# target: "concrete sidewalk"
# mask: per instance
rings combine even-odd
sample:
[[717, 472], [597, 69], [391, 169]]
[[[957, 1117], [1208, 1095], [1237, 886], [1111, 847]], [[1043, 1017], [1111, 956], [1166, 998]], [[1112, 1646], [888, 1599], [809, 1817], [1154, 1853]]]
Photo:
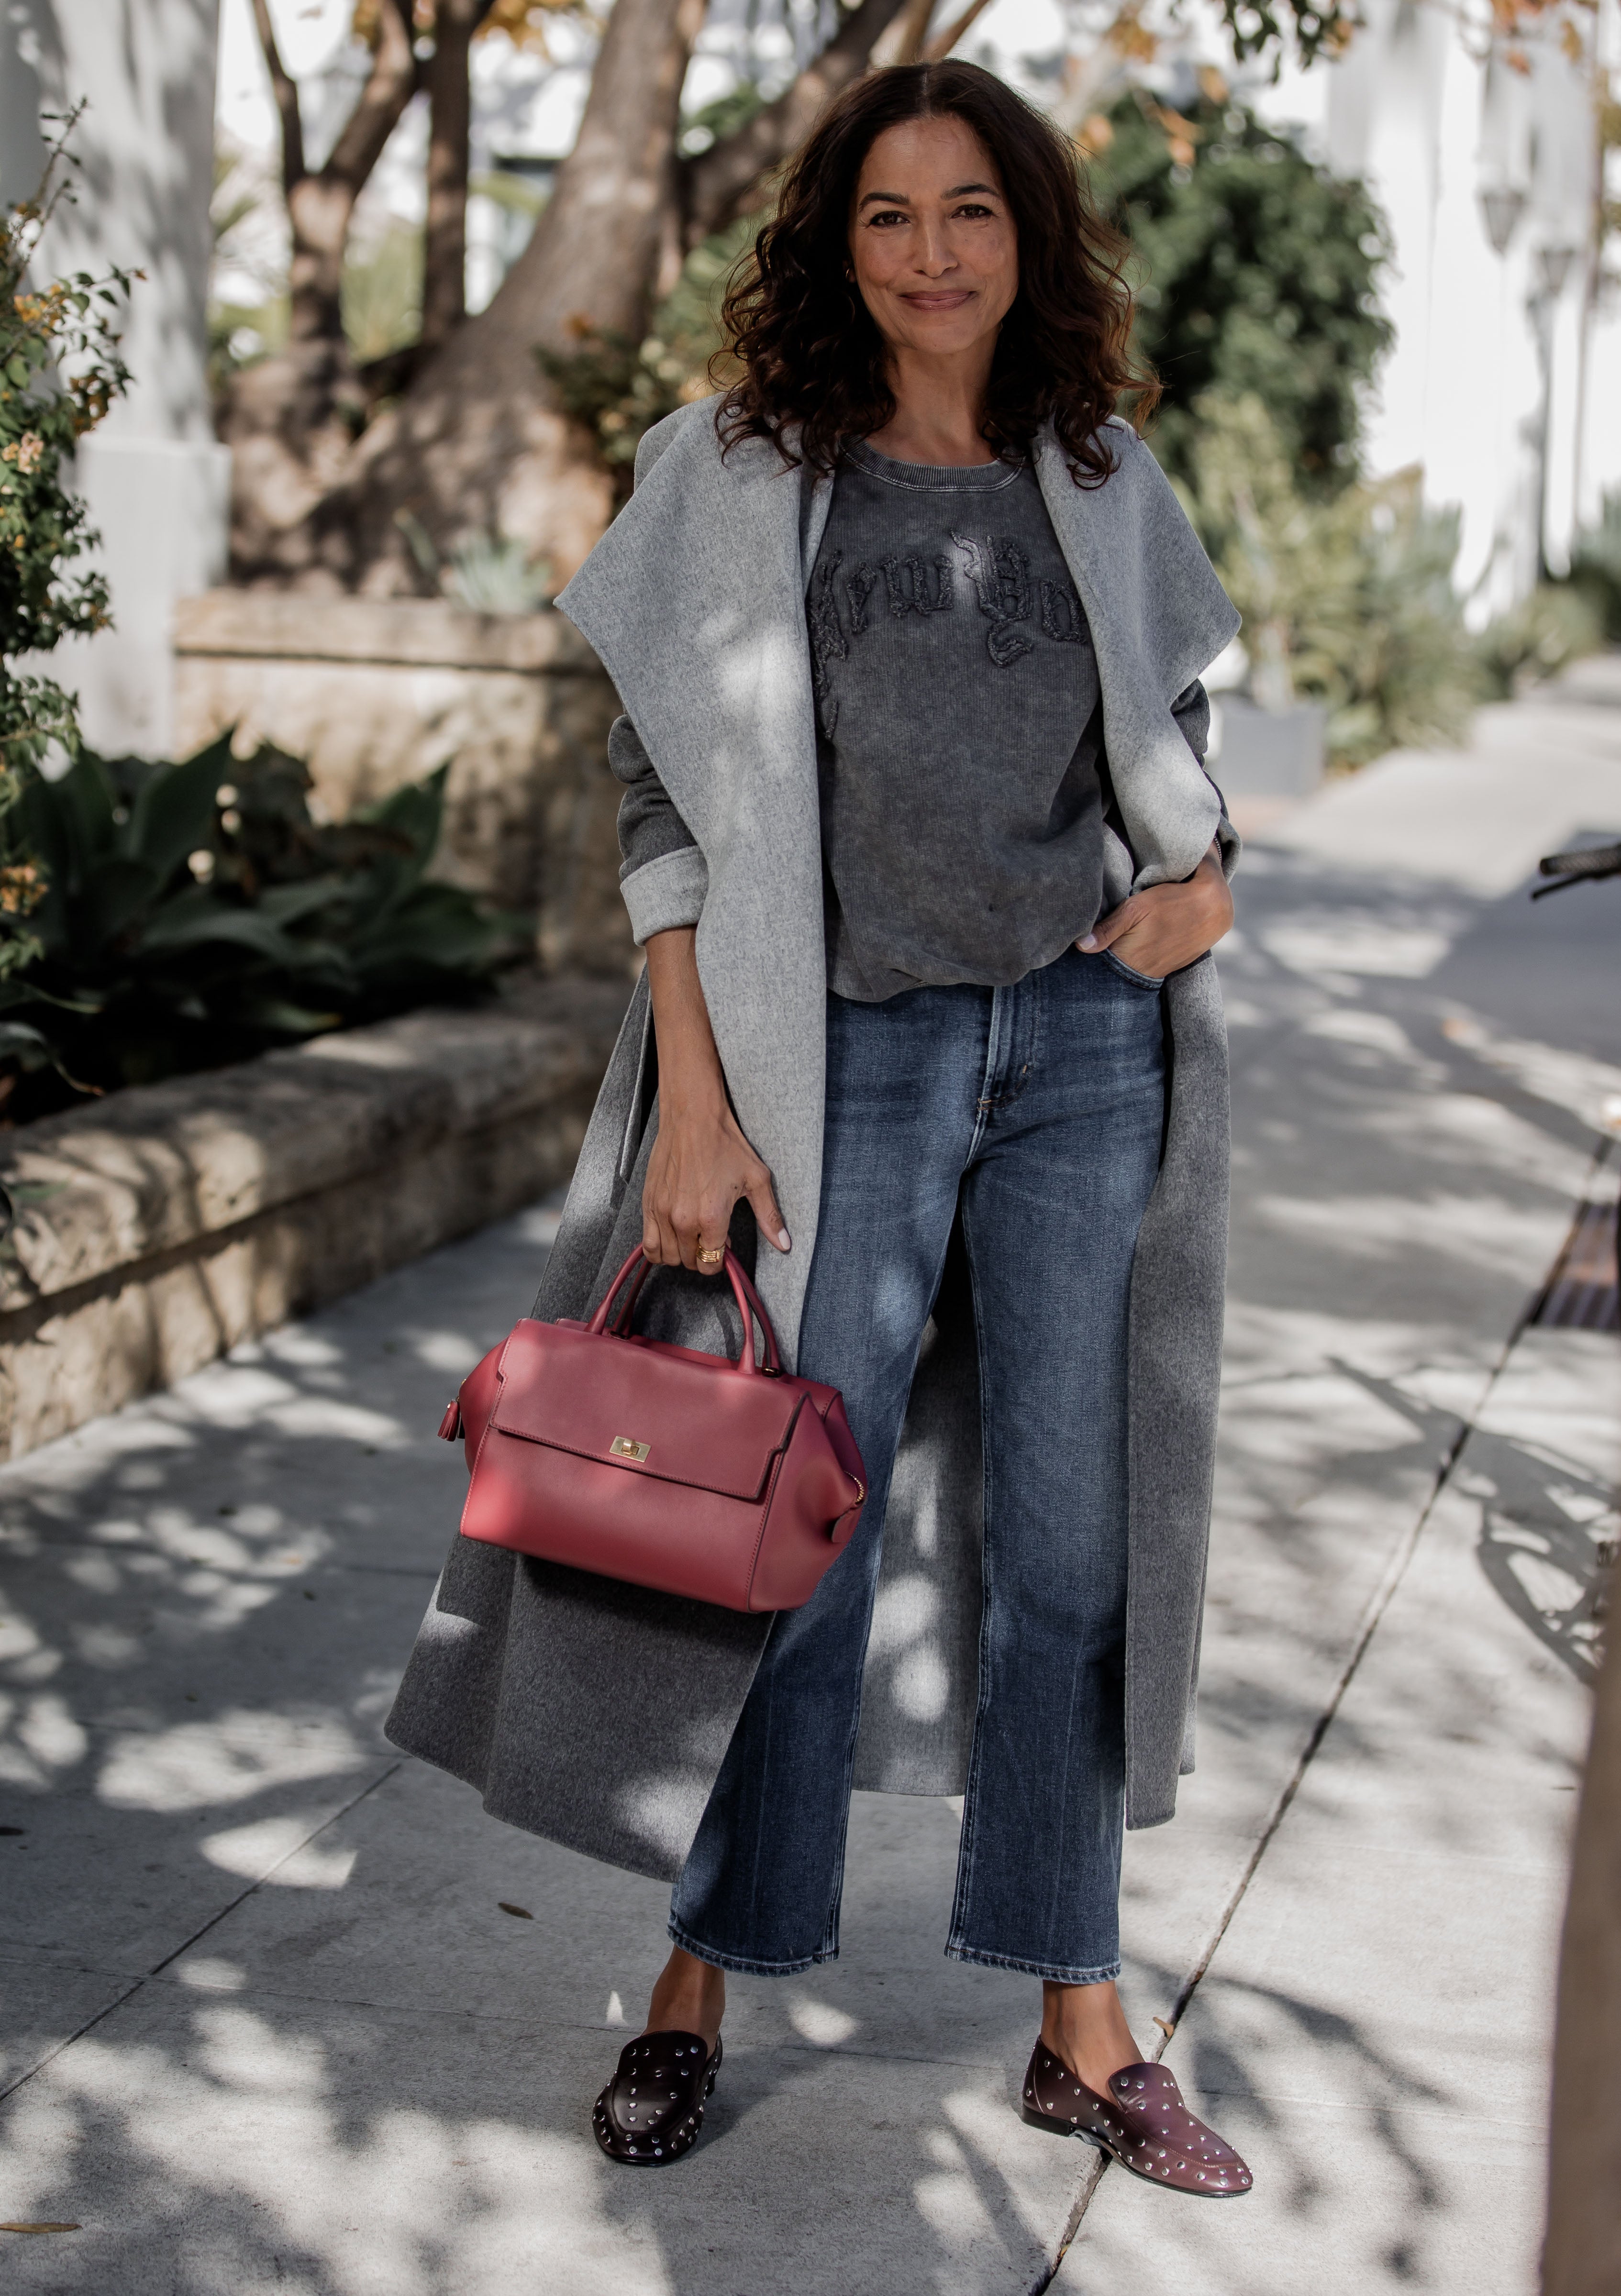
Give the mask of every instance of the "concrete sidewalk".
[[787, 1984], [734, 1983], [725, 2073], [697, 2155], [667, 2177], [613, 2171], [591, 2144], [586, 2111], [662, 1956], [663, 1892], [490, 1823], [466, 1789], [394, 1757], [378, 1729], [460, 1499], [460, 1461], [432, 1437], [443, 1395], [530, 1299], [550, 1220], [525, 1214], [0, 1473], [8, 1624], [0, 1975], [6, 1999], [0, 2218], [78, 2229], [0, 2238], [12, 2286], [111, 2296], [1016, 2296], [1045, 2286], [1140, 2296], [1357, 2296], [1383, 2286], [1530, 2296], [1538, 2229], [1546, 2030], [1566, 1833], [1584, 1732], [1595, 1558], [1615, 1523], [1617, 1349], [1609, 1336], [1518, 1329], [1593, 1170], [1600, 1105], [1621, 1084], [1614, 1013], [1621, 888], [1583, 888], [1532, 908], [1518, 888], [1535, 856], [1580, 827], [1621, 834], [1621, 712], [1585, 707], [1580, 742], [1542, 701], [1535, 775], [1501, 742], [1461, 765], [1440, 805], [1398, 758], [1331, 792], [1250, 856], [1238, 940], [1222, 963], [1234, 1028], [1238, 1151], [1230, 1368], [1198, 1767], [1175, 1826], [1131, 1839], [1125, 1896], [1130, 2006], [1144, 2045], [1174, 2021], [1167, 2062], [1256, 2169], [1255, 2193], [1219, 2209], [1148, 2188], [1018, 2122], [1013, 2108], [1037, 2008], [1033, 1984], [943, 1961], [957, 1816], [949, 1804], [858, 1799], [840, 1964]]

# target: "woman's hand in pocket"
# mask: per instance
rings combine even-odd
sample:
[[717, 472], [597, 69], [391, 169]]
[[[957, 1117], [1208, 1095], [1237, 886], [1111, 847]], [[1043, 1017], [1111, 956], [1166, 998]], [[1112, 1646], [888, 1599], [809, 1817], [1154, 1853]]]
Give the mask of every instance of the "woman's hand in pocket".
[[1154, 886], [1135, 893], [1102, 919], [1074, 945], [1082, 953], [1094, 955], [1111, 950], [1120, 962], [1148, 979], [1159, 980], [1196, 962], [1229, 932], [1234, 917], [1231, 897], [1214, 847], [1190, 878], [1181, 882]]

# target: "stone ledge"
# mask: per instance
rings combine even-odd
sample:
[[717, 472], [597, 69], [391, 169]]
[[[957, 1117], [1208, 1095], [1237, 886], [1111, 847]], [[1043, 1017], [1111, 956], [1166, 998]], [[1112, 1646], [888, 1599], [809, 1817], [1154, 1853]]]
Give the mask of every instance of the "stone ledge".
[[174, 617], [174, 650], [177, 656], [248, 656], [519, 671], [601, 674], [597, 658], [573, 625], [549, 606], [523, 614], [481, 613], [438, 599], [373, 600], [223, 589], [177, 602]]
[[0, 1176], [18, 1214], [0, 1268], [0, 1456], [15, 1456], [153, 1387], [169, 1384], [239, 1341], [519, 1207], [563, 1181], [572, 1168], [625, 1004], [623, 984], [568, 979], [528, 984], [491, 1009], [423, 1011], [226, 1069], [129, 1091], [18, 1131], [0, 1144]]

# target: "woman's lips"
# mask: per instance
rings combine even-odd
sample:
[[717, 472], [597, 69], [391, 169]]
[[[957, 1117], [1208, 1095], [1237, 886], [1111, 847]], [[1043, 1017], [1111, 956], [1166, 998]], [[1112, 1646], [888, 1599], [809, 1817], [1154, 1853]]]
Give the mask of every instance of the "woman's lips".
[[921, 311], [939, 311], [957, 309], [972, 299], [973, 291], [917, 291], [904, 293], [901, 298], [913, 308]]

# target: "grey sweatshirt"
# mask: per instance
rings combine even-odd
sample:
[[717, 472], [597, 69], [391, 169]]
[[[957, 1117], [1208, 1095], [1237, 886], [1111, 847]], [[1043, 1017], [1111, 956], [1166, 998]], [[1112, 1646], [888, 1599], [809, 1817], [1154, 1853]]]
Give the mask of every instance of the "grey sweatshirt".
[[[958, 470], [900, 463], [858, 444], [842, 462], [807, 597], [816, 699], [829, 984], [840, 995], [872, 1002], [921, 985], [1008, 985], [1051, 961], [1094, 922], [1101, 907], [1107, 786], [1097, 668], [1089, 630], [1031, 467], [1003, 463]], [[610, 765], [627, 790], [619, 815], [623, 876], [693, 841], [627, 718], [609, 735]], [[1192, 750], [1202, 757], [1209, 720], [1203, 688], [1195, 684], [1173, 707]]]

